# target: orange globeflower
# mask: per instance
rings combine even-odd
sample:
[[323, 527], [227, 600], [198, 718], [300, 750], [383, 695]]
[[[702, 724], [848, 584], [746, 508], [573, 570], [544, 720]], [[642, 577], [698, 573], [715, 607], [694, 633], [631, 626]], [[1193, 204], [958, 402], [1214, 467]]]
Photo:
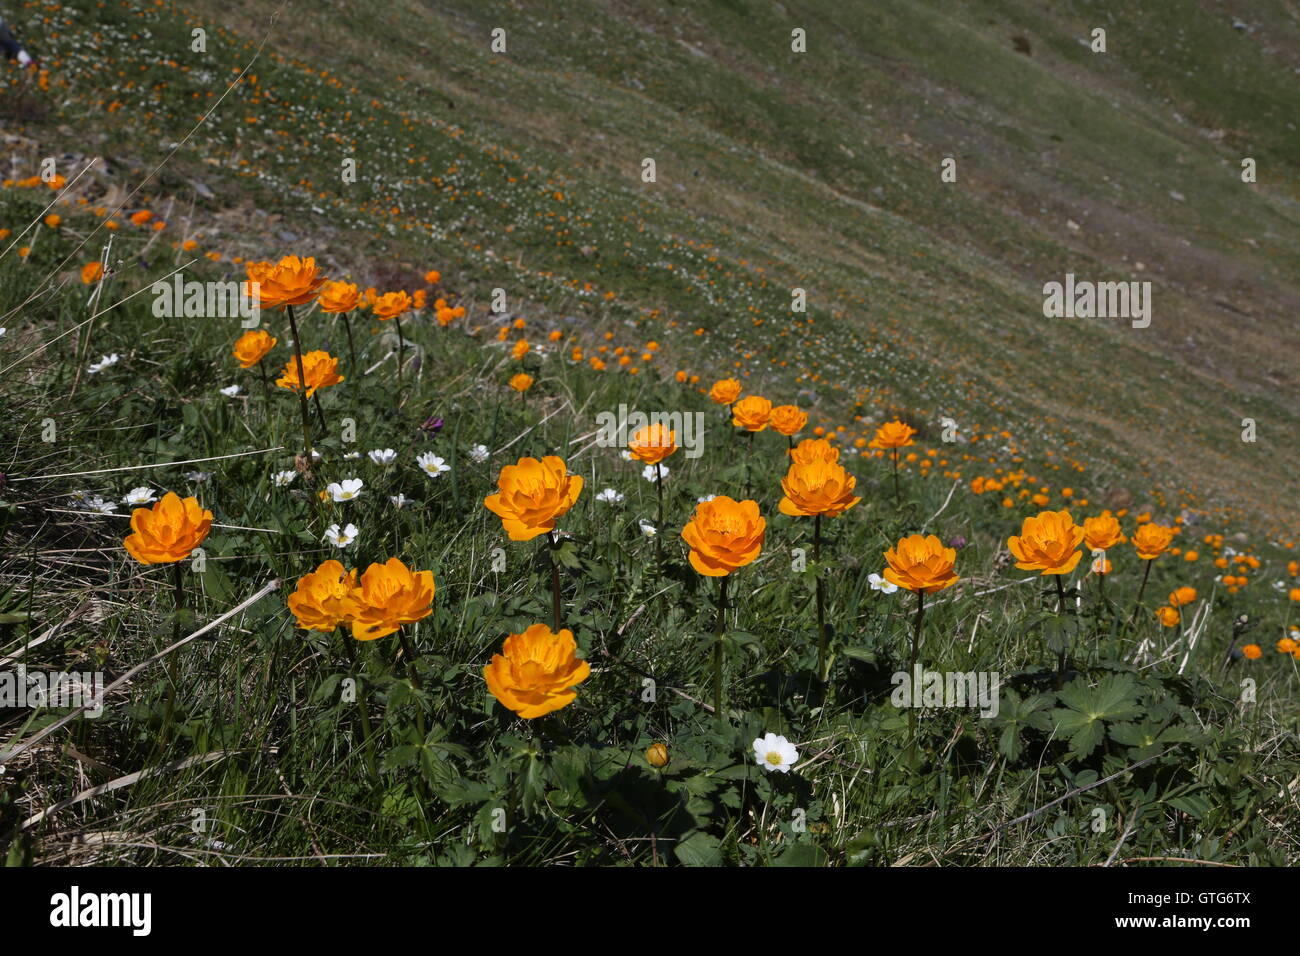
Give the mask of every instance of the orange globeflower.
[[498, 478], [498, 493], [486, 497], [483, 504], [502, 519], [503, 527], [512, 541], [527, 541], [554, 530], [557, 519], [567, 513], [577, 501], [583, 486], [583, 477], [567, 473], [566, 463], [557, 456], [546, 456], [540, 460], [529, 457], [521, 458], [516, 465], [503, 466]]
[[1162, 606], [1157, 610], [1156, 615], [1161, 625], [1165, 627], [1172, 627], [1178, 624], [1180, 617], [1180, 612], [1173, 606]]
[[838, 461], [840, 454], [840, 450], [824, 439], [816, 438], [809, 438], [803, 440], [789, 451], [790, 456], [795, 464], [806, 464], [818, 461], [834, 463]]
[[[311, 398], [317, 389], [340, 384], [345, 378], [337, 372], [338, 360], [323, 350], [314, 350], [302, 356], [302, 362], [307, 389], [306, 396]], [[277, 386], [297, 391], [301, 389], [298, 373], [298, 363], [296, 358], [288, 361], [280, 378], [276, 380]]]
[[399, 316], [412, 309], [412, 299], [405, 291], [386, 292], [377, 298], [372, 305], [372, 311], [377, 319], [386, 320]]
[[103, 274], [103, 269], [101, 263], [97, 261], [93, 261], [84, 265], [80, 271], [81, 281], [85, 284], [89, 285], [99, 280]]
[[435, 285], [439, 283], [441, 279], [441, 273], [437, 270], [430, 270], [424, 274], [425, 282], [431, 285]]
[[1110, 511], [1106, 509], [1099, 516], [1087, 518], [1083, 521], [1084, 543], [1089, 549], [1095, 551], [1105, 551], [1127, 540], [1120, 528], [1119, 522]]
[[262, 308], [302, 305], [313, 301], [326, 279], [320, 274], [313, 257], [303, 259], [292, 255], [281, 258], [278, 263], [264, 262], [248, 262], [245, 267], [248, 278], [245, 291], [252, 294], [251, 283], [257, 283], [257, 297]]
[[877, 449], [895, 449], [913, 445], [912, 436], [916, 434], [915, 429], [896, 419], [878, 427], [874, 436], [869, 443], [869, 447]]
[[520, 361], [529, 353], [531, 346], [529, 342], [525, 339], [517, 340], [512, 348], [512, 356], [515, 361]]
[[384, 564], [372, 563], [361, 577], [360, 585], [353, 595], [359, 606], [351, 625], [352, 636], [358, 640], [372, 640], [394, 633], [402, 624], [413, 623], [429, 615], [436, 590], [432, 571], [411, 572], [401, 560], [393, 556]]
[[784, 514], [792, 516], [817, 516], [836, 517], [862, 500], [852, 494], [857, 480], [836, 462], [815, 461], [806, 464], [792, 463], [782, 482], [783, 497], [779, 504], [779, 510]]
[[44, 218], [44, 222], [46, 226], [52, 229], [59, 228], [57, 227], [61, 224], [62, 218], [59, 214], [51, 213]]
[[689, 560], [693, 568], [701, 574], [712, 577], [724, 577], [755, 560], [761, 552], [764, 541], [766, 524], [755, 501], [747, 500], [738, 502], [727, 496], [719, 496], [698, 504], [690, 520], [680, 534], [690, 547]]
[[1169, 598], [1169, 605], [1175, 608], [1187, 605], [1196, 600], [1197, 594], [1197, 590], [1189, 586], [1183, 586], [1170, 593]]
[[807, 414], [794, 405], [782, 405], [771, 409], [771, 426], [777, 432], [788, 437], [792, 436], [804, 428], [808, 420]]
[[709, 393], [710, 399], [717, 404], [730, 405], [736, 402], [741, 392], [741, 385], [737, 379], [724, 379], [715, 382]]
[[653, 423], [636, 431], [627, 445], [632, 457], [647, 464], [656, 465], [677, 451], [676, 433], [660, 423]]
[[360, 609], [355, 595], [356, 583], [356, 571], [347, 571], [338, 560], [326, 560], [314, 571], [299, 579], [295, 592], [288, 597], [287, 604], [300, 629], [332, 633], [340, 624], [349, 623]]
[[955, 549], [944, 547], [938, 536], [914, 534], [900, 539], [895, 547], [887, 550], [884, 555], [887, 565], [883, 573], [886, 579], [897, 586], [924, 594], [937, 592], [950, 586], [960, 580], [954, 571], [956, 555]]
[[571, 630], [563, 629], [556, 633], [544, 624], [532, 624], [521, 634], [510, 634], [503, 643], [502, 654], [495, 654], [483, 672], [489, 691], [504, 706], [524, 719], [533, 719], [563, 708], [577, 698], [575, 686], [589, 678], [590, 668], [586, 661], [576, 658], [577, 645]]
[[133, 533], [124, 539], [123, 545], [130, 555], [142, 564], [160, 564], [177, 562], [189, 557], [193, 550], [201, 545], [209, 533], [213, 518], [212, 512], [201, 507], [195, 497], [181, 498], [173, 492], [169, 492], [150, 508], [139, 508], [133, 511], [130, 523]]
[[1023, 570], [1038, 570], [1043, 575], [1062, 575], [1072, 572], [1083, 554], [1078, 548], [1084, 537], [1084, 529], [1076, 525], [1067, 510], [1055, 511], [1044, 511], [1033, 517], [1026, 517], [1023, 521], [1020, 535], [1008, 537], [1008, 547], [1017, 560], [1017, 567]]
[[1241, 648], [1244, 657], [1249, 660], [1256, 660], [1260, 658], [1262, 654], [1262, 650], [1257, 644], [1247, 644]]
[[521, 393], [528, 390], [534, 384], [534, 380], [532, 376], [521, 372], [513, 376], [509, 381], [509, 387]]
[[1146, 560], [1153, 560], [1159, 557], [1169, 546], [1173, 539], [1175, 533], [1173, 529], [1153, 523], [1144, 523], [1139, 526], [1132, 537], [1131, 541], [1141, 559]]
[[322, 312], [334, 314], [346, 313], [356, 310], [362, 295], [357, 284], [340, 281], [328, 281], [322, 286], [318, 300], [319, 306]]
[[[233, 355], [244, 369], [250, 368], [262, 360], [278, 342], [277, 338], [271, 336], [264, 330], [259, 329], [245, 332], [236, 342], [233, 349]], [[296, 373], [296, 361], [293, 365]]]
[[764, 430], [768, 427], [772, 410], [771, 401], [756, 395], [750, 395], [736, 403], [732, 408], [733, 417], [732, 424], [745, 429], [752, 433]]

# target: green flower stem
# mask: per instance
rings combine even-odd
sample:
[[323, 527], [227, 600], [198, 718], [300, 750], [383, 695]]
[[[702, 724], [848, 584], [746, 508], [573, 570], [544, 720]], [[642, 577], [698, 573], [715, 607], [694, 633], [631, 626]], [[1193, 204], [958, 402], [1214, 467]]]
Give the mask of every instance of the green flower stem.
[[714, 673], [713, 700], [715, 715], [719, 721], [724, 720], [723, 701], [723, 635], [725, 628], [725, 618], [727, 595], [727, 588], [729, 577], [725, 576], [721, 578], [717, 615], [714, 634], [715, 640], [713, 650], [713, 667]]

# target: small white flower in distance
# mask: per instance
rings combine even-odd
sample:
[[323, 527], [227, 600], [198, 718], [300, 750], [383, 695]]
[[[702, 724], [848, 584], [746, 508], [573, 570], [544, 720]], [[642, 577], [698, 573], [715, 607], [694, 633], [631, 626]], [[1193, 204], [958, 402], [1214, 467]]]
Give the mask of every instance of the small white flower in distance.
[[184, 474], [184, 476], [187, 480], [197, 484], [205, 482], [210, 478], [210, 473], [199, 471], [192, 471]]
[[641, 531], [646, 537], [654, 537], [657, 533], [657, 529], [649, 522], [643, 518], [637, 520]]
[[351, 451], [346, 453], [342, 456], [344, 460], [358, 460], [361, 456], [360, 452], [356, 451]]
[[136, 506], [145, 505], [153, 502], [158, 499], [151, 488], [141, 486], [131, 489], [122, 500], [124, 504]]
[[350, 523], [341, 530], [339, 524], [333, 524], [326, 530], [324, 538], [337, 548], [345, 548], [354, 542], [359, 533], [355, 525]]
[[665, 481], [670, 474], [670, 470], [667, 466], [659, 465], [646, 465], [641, 475], [644, 479], [653, 483], [658, 482], [662, 472], [662, 477]]
[[235, 397], [239, 395], [240, 391], [240, 387], [237, 383], [220, 389], [221, 394], [227, 397]]
[[898, 586], [880, 575], [872, 572], [868, 577], [869, 584], [872, 589], [885, 594], [892, 594], [898, 590]]
[[472, 447], [468, 453], [468, 457], [473, 463], [480, 464], [487, 461], [490, 455], [489, 450], [486, 445], [479, 444]]
[[426, 452], [417, 457], [417, 463], [418, 467], [431, 477], [437, 477], [441, 474], [450, 470], [450, 466], [443, 459], [432, 452]]
[[313, 462], [321, 460], [322, 456], [321, 452], [315, 449], [311, 450], [311, 455]]
[[83, 504], [90, 498], [89, 493], [83, 490], [71, 492], [68, 497], [71, 503], [76, 504]]
[[756, 761], [768, 771], [788, 773], [798, 758], [798, 750], [784, 736], [768, 733], [764, 737], [753, 740], [753, 748]]
[[606, 488], [595, 496], [596, 500], [613, 505], [621, 504], [626, 497], [612, 488]]
[[714, 500], [717, 496], [713, 494], [708, 494], [698, 498], [697, 502], [702, 504]]
[[382, 449], [372, 450], [368, 452], [368, 456], [375, 465], [385, 466], [392, 464], [396, 458], [396, 451], [388, 447], [388, 449]]
[[360, 497], [363, 486], [363, 480], [355, 479], [346, 479], [341, 482], [331, 483], [327, 486], [327, 491], [334, 502], [350, 501]]
[[90, 365], [87, 371], [91, 374], [96, 374], [118, 363], [120, 358], [116, 352], [109, 355], [102, 356], [100, 361]]
[[107, 501], [99, 496], [93, 496], [87, 500], [86, 507], [90, 510], [96, 511], [103, 514], [111, 514], [115, 512], [117, 508], [117, 503]]
[[396, 495], [389, 496], [389, 500], [394, 507], [401, 509], [411, 501], [405, 497], [403, 493], [399, 493]]
[[626, 449], [622, 449], [620, 453], [621, 457], [626, 461], [632, 460], [632, 456], [630, 450]]
[[0, 327], [0, 338], [3, 338], [7, 331], [7, 328], [3, 327]]
[[274, 486], [283, 487], [290, 485], [295, 480], [297, 473], [291, 470], [276, 472], [273, 477]]

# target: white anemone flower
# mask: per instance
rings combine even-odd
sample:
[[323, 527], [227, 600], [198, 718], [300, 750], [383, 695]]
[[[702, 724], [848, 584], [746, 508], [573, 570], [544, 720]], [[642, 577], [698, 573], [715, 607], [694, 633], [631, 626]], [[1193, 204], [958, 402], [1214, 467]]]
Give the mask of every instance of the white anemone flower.
[[396, 460], [397, 454], [394, 449], [388, 448], [386, 449], [378, 449], [369, 451], [368, 456], [373, 463], [380, 466], [387, 466], [391, 464]]
[[444, 459], [431, 452], [426, 452], [417, 457], [417, 463], [418, 467], [431, 477], [437, 477], [443, 473], [450, 470], [450, 465], [447, 464]]
[[342, 549], [347, 547], [354, 542], [359, 533], [357, 527], [350, 523], [340, 530], [340, 525], [336, 523], [327, 528], [323, 538], [336, 547]]
[[756, 761], [768, 771], [788, 773], [798, 758], [798, 750], [785, 737], [768, 732], [764, 737], [753, 740], [753, 749]]
[[898, 586], [875, 572], [868, 575], [868, 581], [871, 588], [876, 591], [886, 594], [890, 594], [894, 593], [898, 590]]
[[129, 505], [138, 506], [146, 505], [154, 502], [158, 500], [153, 490], [147, 487], [142, 486], [131, 489], [122, 499], [122, 503]]
[[346, 479], [341, 482], [330, 483], [327, 487], [327, 491], [334, 502], [342, 502], [354, 500], [360, 497], [364, 484], [361, 479]]
[[625, 496], [612, 488], [606, 488], [595, 496], [595, 500], [613, 505], [621, 504], [625, 500]]

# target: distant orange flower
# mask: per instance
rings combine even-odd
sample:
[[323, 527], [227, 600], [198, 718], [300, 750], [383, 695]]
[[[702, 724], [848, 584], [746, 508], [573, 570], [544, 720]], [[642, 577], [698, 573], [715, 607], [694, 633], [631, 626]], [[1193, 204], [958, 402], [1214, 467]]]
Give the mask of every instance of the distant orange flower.
[[[259, 329], [245, 332], [236, 342], [233, 350], [233, 354], [243, 368], [247, 369], [255, 365], [263, 359], [277, 343], [278, 339], [270, 335], [264, 330]], [[304, 368], [307, 361], [304, 357]], [[296, 373], [296, 362], [294, 362], [295, 369]]]
[[130, 216], [130, 221], [137, 226], [146, 224], [151, 220], [153, 216], [152, 212], [145, 210], [141, 210], [134, 213]]
[[81, 281], [87, 285], [97, 282], [103, 276], [103, 269], [101, 263], [97, 261], [93, 261], [86, 264], [81, 268], [80, 273]]
[[521, 372], [513, 376], [509, 381], [509, 386], [514, 390], [521, 393], [527, 391], [534, 384], [534, 380], [532, 376], [526, 373]]
[[712, 386], [709, 396], [712, 401], [719, 404], [730, 405], [735, 403], [741, 392], [741, 386], [738, 380], [732, 379], [724, 379], [718, 381]]
[[342, 281], [328, 281], [322, 286], [318, 300], [319, 306], [322, 312], [334, 314], [348, 313], [354, 311], [357, 307], [361, 297], [360, 290], [356, 284]]
[[437, 285], [441, 280], [441, 275], [439, 271], [435, 269], [432, 269], [424, 274], [424, 278], [425, 282], [431, 285]]
[[412, 299], [405, 291], [386, 292], [377, 298], [372, 305], [372, 311], [375, 317], [381, 320], [386, 320], [400, 316], [412, 308]]
[[130, 522], [132, 533], [124, 539], [123, 546], [132, 557], [143, 565], [174, 563], [185, 559], [206, 539], [213, 520], [212, 512], [203, 508], [194, 497], [181, 498], [173, 492], [169, 492], [150, 508], [138, 508], [133, 511]]
[[1262, 655], [1262, 649], [1257, 645], [1252, 643], [1242, 646], [1242, 655], [1249, 660], [1258, 660]]
[[1131, 539], [1140, 559], [1145, 560], [1153, 560], [1157, 558], [1168, 548], [1174, 537], [1175, 533], [1173, 529], [1153, 523], [1143, 523], [1137, 529]]
[[1099, 516], [1087, 518], [1083, 521], [1084, 543], [1089, 549], [1105, 551], [1126, 540], [1125, 536], [1122, 532], [1118, 521], [1109, 510], [1102, 512]]
[[281, 258], [278, 263], [264, 262], [248, 262], [245, 266], [247, 276], [246, 291], [251, 292], [249, 284], [256, 283], [258, 300], [263, 308], [304, 305], [313, 300], [326, 280], [317, 267], [314, 258], [301, 258], [291, 255]]
[[794, 435], [806, 426], [808, 419], [807, 414], [794, 405], [782, 405], [771, 409], [771, 426], [777, 432], [788, 437]]
[[910, 446], [914, 443], [912, 437], [917, 431], [913, 428], [896, 419], [878, 427], [868, 447], [878, 449], [895, 449]]
[[756, 395], [749, 395], [732, 406], [732, 424], [753, 433], [764, 430], [768, 427], [772, 410], [771, 402], [767, 399]]
[[1157, 610], [1156, 615], [1162, 626], [1167, 627], [1173, 627], [1177, 625], [1180, 619], [1180, 613], [1174, 606], [1162, 606]]
[[676, 433], [660, 423], [653, 423], [638, 430], [629, 441], [628, 448], [632, 457], [647, 464], [656, 465], [677, 451]]
[[52, 229], [56, 229], [61, 224], [62, 218], [59, 214], [51, 213], [44, 218], [44, 222], [46, 226]]
[[517, 361], [522, 360], [529, 352], [531, 348], [530, 343], [525, 339], [517, 340], [512, 348], [512, 357]]
[[1188, 586], [1182, 586], [1171, 592], [1168, 599], [1170, 606], [1176, 608], [1187, 605], [1196, 600], [1197, 594], [1196, 589]]
[[1072, 572], [1083, 554], [1078, 548], [1084, 537], [1084, 529], [1076, 525], [1067, 510], [1041, 512], [1036, 516], [1023, 519], [1021, 534], [1008, 538], [1008, 547], [1017, 560], [1017, 567], [1023, 570], [1038, 570], [1043, 575], [1062, 575]]
[[955, 571], [956, 549], [945, 547], [937, 536], [914, 534], [900, 539], [895, 547], [887, 550], [884, 555], [887, 565], [883, 572], [884, 578], [899, 587], [922, 593], [933, 593], [955, 584], [959, 579]]
[[816, 438], [803, 439], [788, 453], [795, 464], [805, 464], [816, 461], [837, 462], [840, 456], [840, 450], [824, 439]]
[[[339, 384], [346, 379], [337, 372], [338, 360], [323, 350], [315, 350], [302, 355], [302, 361], [307, 388], [307, 397], [312, 397], [317, 389]], [[276, 382], [277, 386], [297, 391], [302, 387], [298, 375], [298, 363], [296, 358], [291, 358], [287, 363], [281, 377]]]

